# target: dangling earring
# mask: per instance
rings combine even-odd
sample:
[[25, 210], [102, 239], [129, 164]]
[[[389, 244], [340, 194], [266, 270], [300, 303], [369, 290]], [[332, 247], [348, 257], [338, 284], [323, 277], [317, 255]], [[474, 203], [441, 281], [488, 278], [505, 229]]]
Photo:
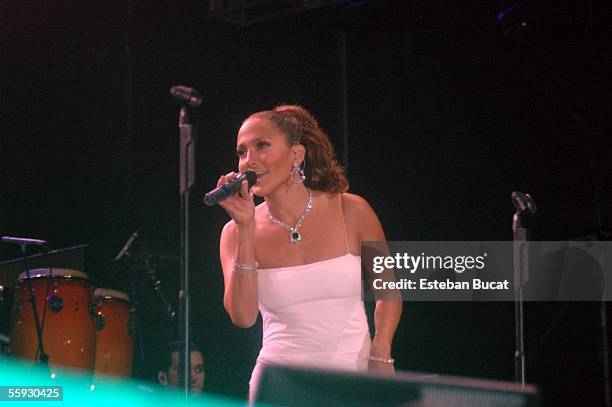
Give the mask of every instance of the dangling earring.
[[[288, 183], [290, 187], [295, 185], [299, 183], [303, 183], [305, 180], [305, 174], [303, 170], [297, 163], [293, 163], [290, 173]], [[294, 178], [296, 174], [299, 174], [299, 181]]]
[[306, 180], [305, 172], [306, 160], [305, 161], [304, 159], [303, 164], [300, 168], [299, 166], [299, 172], [300, 178], [302, 182], [305, 182]]

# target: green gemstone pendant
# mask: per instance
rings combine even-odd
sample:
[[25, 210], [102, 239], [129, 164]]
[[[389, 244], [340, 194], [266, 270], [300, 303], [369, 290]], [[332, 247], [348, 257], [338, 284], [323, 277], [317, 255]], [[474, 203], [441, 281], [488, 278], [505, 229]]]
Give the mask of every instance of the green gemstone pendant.
[[293, 231], [290, 233], [291, 239], [291, 243], [297, 243], [302, 240], [302, 238], [301, 234], [297, 231]]

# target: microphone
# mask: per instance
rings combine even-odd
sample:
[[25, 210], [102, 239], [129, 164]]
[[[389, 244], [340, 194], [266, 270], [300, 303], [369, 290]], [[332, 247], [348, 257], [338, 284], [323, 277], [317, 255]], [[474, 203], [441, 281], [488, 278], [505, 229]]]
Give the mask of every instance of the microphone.
[[184, 86], [179, 85], [173, 86], [170, 90], [170, 94], [176, 99], [181, 102], [186, 103], [190, 107], [197, 107], [201, 105], [202, 101], [202, 96], [197, 90]]
[[528, 215], [533, 215], [537, 212], [537, 207], [534, 200], [528, 193], [524, 194], [518, 191], [514, 191], [511, 195], [512, 202], [516, 209], [519, 214], [525, 213]]
[[226, 184], [209, 191], [204, 197], [204, 203], [209, 206], [217, 204], [231, 195], [237, 193], [240, 189], [243, 180], [247, 180], [249, 188], [257, 182], [257, 175], [252, 171], [247, 171], [239, 174], [233, 180]]
[[38, 239], [24, 238], [20, 237], [2, 236], [0, 241], [7, 243], [13, 243], [23, 245], [35, 245], [46, 246], [49, 244], [47, 241]]
[[123, 257], [125, 256], [129, 249], [136, 239], [137, 239], [139, 230], [136, 230], [127, 241], [123, 247], [118, 253], [113, 260], [117, 261]]
[[535, 215], [537, 208], [534, 200], [528, 193], [524, 194], [518, 191], [511, 192], [511, 200], [516, 209], [516, 212], [513, 216], [512, 228], [513, 232], [513, 237], [515, 242], [521, 242], [529, 240], [529, 225], [531, 222], [531, 216]]

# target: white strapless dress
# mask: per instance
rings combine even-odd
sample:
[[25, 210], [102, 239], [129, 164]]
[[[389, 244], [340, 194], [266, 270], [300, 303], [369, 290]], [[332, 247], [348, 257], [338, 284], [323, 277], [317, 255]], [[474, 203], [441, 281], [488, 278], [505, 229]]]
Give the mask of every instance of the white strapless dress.
[[342, 256], [309, 264], [290, 267], [258, 270], [259, 309], [263, 319], [263, 337], [262, 346], [250, 382], [250, 395], [252, 399], [262, 372], [263, 365], [274, 364], [358, 371], [367, 369], [371, 340], [362, 297], [361, 264], [360, 257], [348, 253]]

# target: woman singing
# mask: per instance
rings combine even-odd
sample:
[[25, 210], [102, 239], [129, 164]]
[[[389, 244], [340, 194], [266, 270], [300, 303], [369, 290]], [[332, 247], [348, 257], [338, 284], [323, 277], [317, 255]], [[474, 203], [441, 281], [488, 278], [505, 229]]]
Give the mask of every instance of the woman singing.
[[[356, 195], [347, 193], [348, 184], [341, 167], [334, 159], [333, 147], [328, 137], [308, 111], [298, 105], [281, 105], [272, 110], [255, 113], [243, 122], [237, 137], [238, 171], [252, 170], [257, 174], [257, 183], [251, 187], [251, 193], [263, 198], [264, 202], [256, 207], [245, 180], [240, 192], [219, 203], [233, 219], [222, 230], [220, 241], [220, 255], [225, 284], [224, 305], [233, 323], [240, 327], [252, 327], [260, 311], [263, 319], [263, 344], [250, 381], [250, 395], [252, 399], [263, 366], [268, 363], [348, 370], [394, 372], [391, 346], [402, 308], [401, 301], [377, 301], [374, 318], [375, 334], [371, 340], [361, 292], [361, 276], [360, 245], [362, 241], [385, 241], [385, 236], [379, 220], [367, 201]], [[219, 178], [218, 185], [223, 185], [237, 176], [233, 172]]]

